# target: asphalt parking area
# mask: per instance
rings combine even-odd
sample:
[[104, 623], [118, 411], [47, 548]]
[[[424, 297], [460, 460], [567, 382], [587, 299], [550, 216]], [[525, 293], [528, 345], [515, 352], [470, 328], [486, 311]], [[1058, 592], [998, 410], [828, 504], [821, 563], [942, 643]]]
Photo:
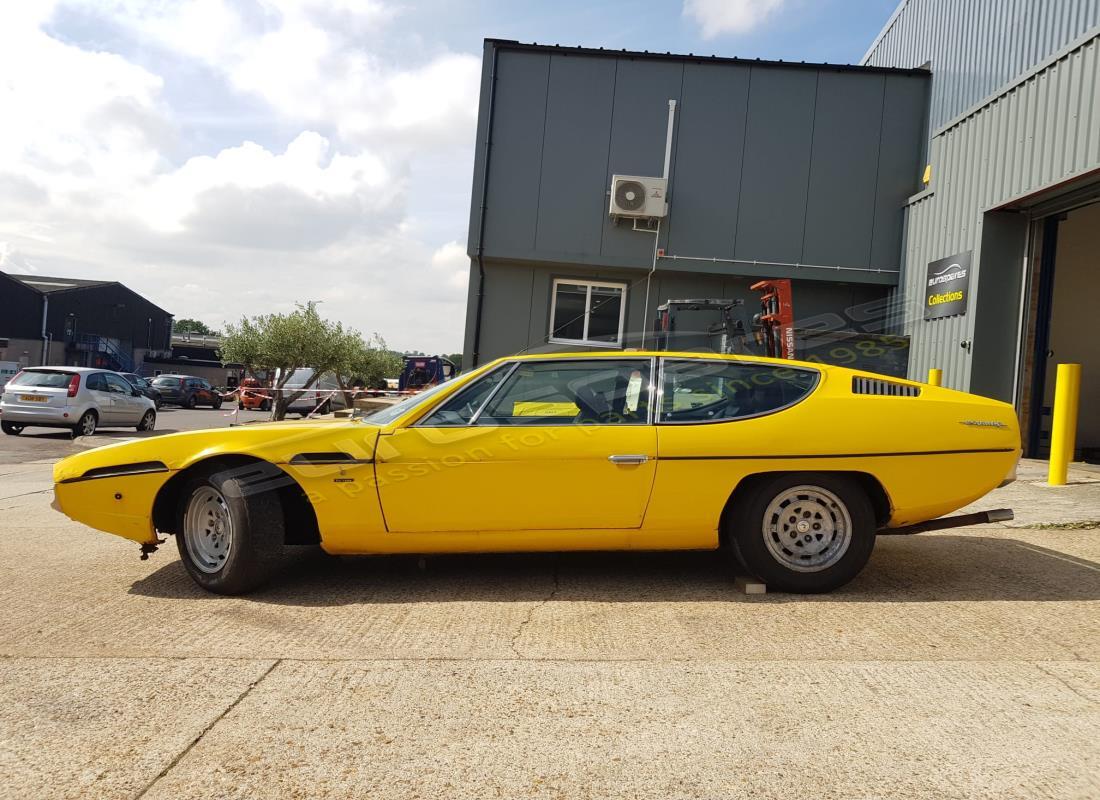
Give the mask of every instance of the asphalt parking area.
[[1084, 524], [1100, 517], [1100, 483], [1082, 472], [1070, 488], [1041, 489], [1025, 469], [1020, 483], [991, 497], [985, 507], [1015, 505], [1018, 526], [1056, 524], [1057, 528], [990, 526], [880, 540], [868, 569], [843, 591], [821, 597], [738, 595], [721, 557], [708, 553], [336, 558], [308, 549], [291, 556], [274, 585], [245, 598], [206, 595], [189, 581], [170, 544], [144, 562], [133, 544], [83, 528], [49, 509], [51, 454], [0, 466], [0, 797], [546, 797], [770, 797], [1087, 798], [1100, 796], [1100, 531]]

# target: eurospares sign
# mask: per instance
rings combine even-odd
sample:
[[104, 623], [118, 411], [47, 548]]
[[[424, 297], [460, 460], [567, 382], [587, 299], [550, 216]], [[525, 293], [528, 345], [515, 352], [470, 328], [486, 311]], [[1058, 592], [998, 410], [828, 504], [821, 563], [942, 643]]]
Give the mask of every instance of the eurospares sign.
[[927, 320], [965, 314], [967, 309], [969, 280], [971, 266], [972, 250], [928, 263], [926, 293], [923, 319]]

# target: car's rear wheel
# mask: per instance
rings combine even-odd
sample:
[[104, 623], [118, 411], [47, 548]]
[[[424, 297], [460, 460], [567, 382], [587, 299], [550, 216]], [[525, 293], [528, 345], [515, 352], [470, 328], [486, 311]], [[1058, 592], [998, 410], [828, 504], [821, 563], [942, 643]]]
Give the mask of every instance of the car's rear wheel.
[[154, 410], [150, 409], [145, 412], [140, 421], [137, 427], [137, 431], [151, 431], [155, 429], [156, 414]]
[[219, 397], [218, 397], [213, 400], [212, 406], [214, 410], [218, 410], [221, 408], [223, 400]]
[[243, 593], [258, 587], [270, 577], [278, 564], [284, 538], [284, 524], [281, 505], [276, 494], [265, 492], [249, 496], [243, 494], [237, 480], [223, 472], [212, 470], [194, 476], [184, 488], [179, 506], [176, 539], [180, 556], [187, 571], [198, 585], [214, 593], [230, 595]]
[[0, 427], [6, 435], [19, 435], [24, 430], [25, 426], [16, 423], [8, 422], [1, 422]]
[[270, 412], [272, 407], [271, 400], [266, 399], [261, 402], [260, 407], [261, 412]]
[[73, 427], [72, 431], [74, 438], [80, 436], [90, 436], [94, 434], [98, 423], [98, 417], [95, 411], [89, 410], [84, 413]]
[[734, 499], [736, 504], [727, 519], [729, 541], [736, 557], [750, 572], [776, 590], [803, 593], [817, 593], [831, 591], [851, 581], [866, 565], [875, 544], [875, 516], [870, 500], [858, 482], [846, 476], [826, 473], [791, 473], [763, 479], [749, 489], [747, 495]]

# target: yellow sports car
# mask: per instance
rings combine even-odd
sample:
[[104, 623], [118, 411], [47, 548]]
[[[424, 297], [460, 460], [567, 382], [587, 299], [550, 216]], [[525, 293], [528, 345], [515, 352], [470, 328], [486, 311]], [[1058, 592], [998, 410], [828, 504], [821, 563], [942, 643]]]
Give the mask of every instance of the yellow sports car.
[[79, 522], [138, 542], [144, 557], [162, 542], [158, 534], [174, 534], [183, 563], [197, 584], [219, 594], [249, 591], [270, 576], [285, 545], [313, 543], [334, 554], [598, 550], [728, 549], [740, 566], [779, 591], [824, 592], [848, 583], [866, 564], [878, 535], [979, 521], [971, 516], [935, 520], [1013, 479], [1021, 448], [1015, 410], [1005, 403], [942, 388], [820, 364], [695, 353], [611, 352], [508, 357], [363, 418], [284, 422], [173, 434], [95, 449], [63, 460], [55, 466], [55, 507]]

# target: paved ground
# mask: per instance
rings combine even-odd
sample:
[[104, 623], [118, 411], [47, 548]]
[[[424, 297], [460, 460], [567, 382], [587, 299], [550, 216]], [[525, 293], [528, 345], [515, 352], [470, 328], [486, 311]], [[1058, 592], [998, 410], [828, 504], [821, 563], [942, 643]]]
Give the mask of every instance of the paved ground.
[[1027, 465], [1020, 482], [989, 497], [981, 507], [1016, 506], [1015, 527], [995, 526], [880, 540], [869, 569], [843, 592], [820, 598], [736, 595], [722, 561], [712, 554], [544, 556], [332, 559], [313, 551], [292, 559], [274, 587], [246, 598], [217, 598], [194, 588], [169, 547], [142, 563], [135, 545], [78, 526], [50, 510], [49, 467], [73, 443], [44, 437], [0, 440], [0, 798], [592, 797], [687, 798], [1097, 798], [1100, 789], [1100, 530], [1077, 526], [1100, 518], [1100, 474], [1076, 470], [1068, 488], [1043, 488], [1037, 466]]

